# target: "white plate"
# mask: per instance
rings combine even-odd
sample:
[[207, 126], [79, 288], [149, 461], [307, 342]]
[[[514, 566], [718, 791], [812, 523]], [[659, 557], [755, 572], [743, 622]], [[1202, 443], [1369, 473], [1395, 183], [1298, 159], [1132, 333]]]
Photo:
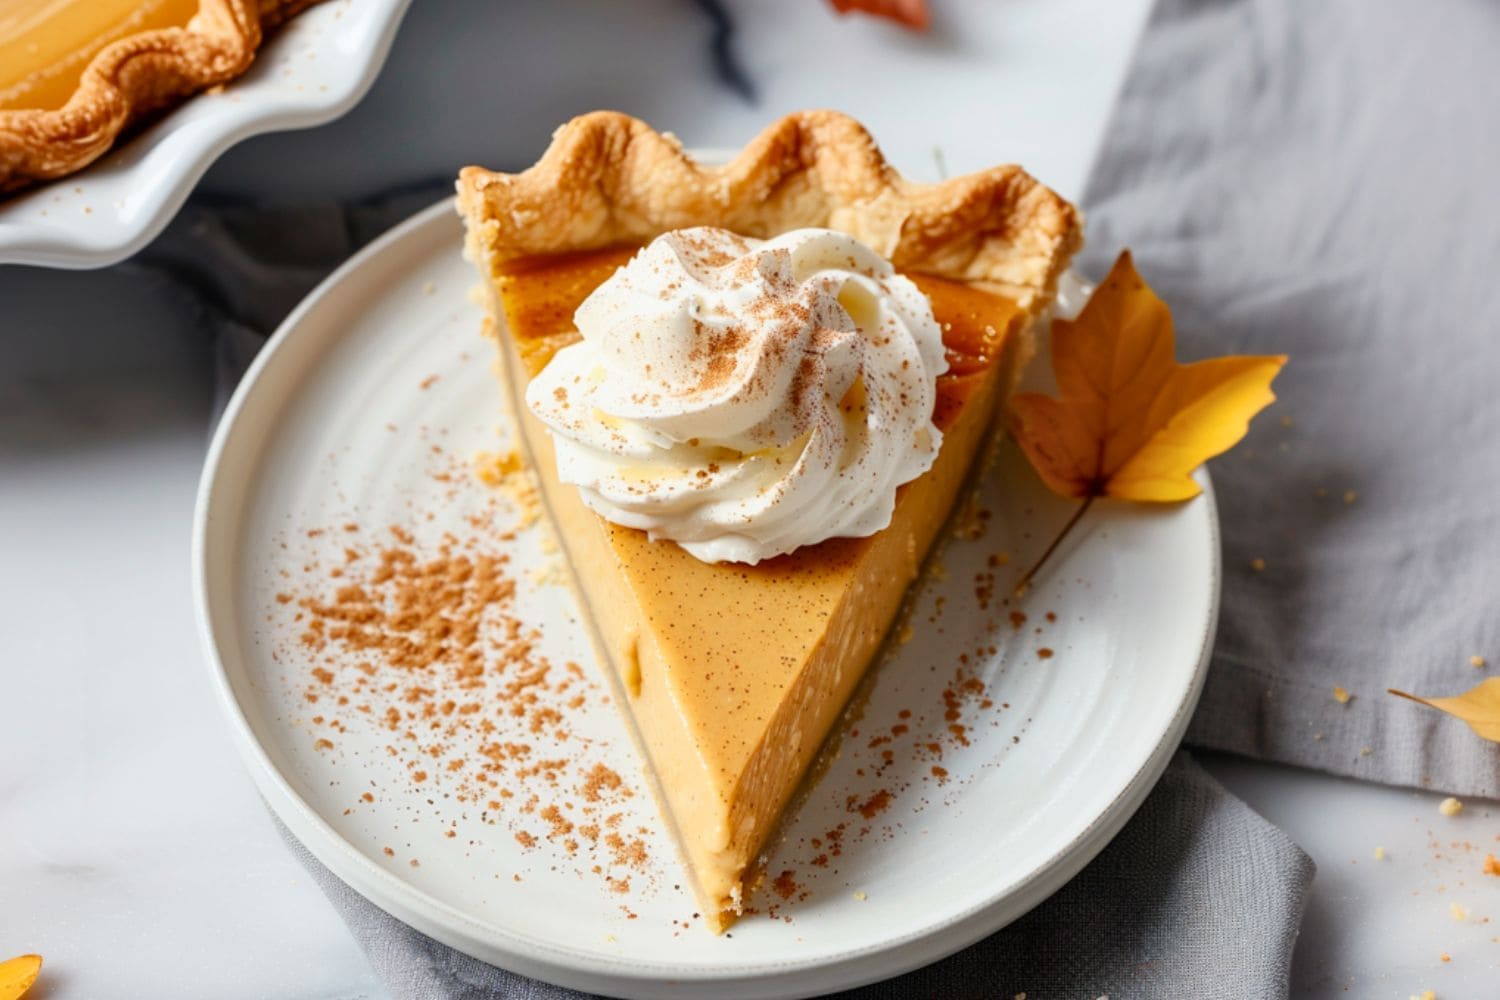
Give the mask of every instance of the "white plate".
[[[206, 652], [235, 738], [270, 805], [312, 853], [364, 896], [418, 929], [473, 956], [555, 984], [631, 996], [776, 996], [819, 993], [884, 978], [952, 953], [1024, 914], [1082, 868], [1126, 822], [1165, 768], [1197, 699], [1216, 618], [1219, 578], [1217, 524], [1212, 494], [1173, 508], [1102, 504], [1017, 608], [997, 601], [1072, 509], [1046, 493], [1009, 446], [980, 488], [990, 516], [980, 537], [951, 538], [919, 589], [909, 641], [891, 647], [861, 718], [773, 856], [770, 874], [791, 871], [798, 898], [787, 904], [767, 891], [728, 937], [713, 938], [696, 921], [669, 843], [657, 832], [643, 834], [651, 859], [644, 873], [546, 840], [523, 849], [515, 831], [546, 832], [512, 800], [497, 812], [457, 799], [461, 782], [441, 770], [415, 784], [413, 752], [377, 723], [346, 706], [342, 733], [311, 721], [332, 703], [306, 704], [311, 663], [278, 590], [328, 591], [344, 538], [336, 526], [357, 521], [363, 541], [404, 524], [427, 549], [444, 530], [464, 537], [463, 546], [509, 554], [520, 583], [519, 610], [544, 631], [539, 648], [555, 662], [593, 663], [567, 588], [555, 581], [543, 527], [500, 537], [515, 515], [501, 495], [464, 474], [442, 478], [479, 449], [494, 449], [505, 418], [470, 289], [476, 279], [459, 255], [460, 224], [445, 202], [400, 225], [336, 272], [289, 317], [237, 391], [211, 448], [198, 502], [194, 562]], [[569, 719], [573, 735], [561, 800], [577, 773], [602, 760], [639, 788], [637, 757], [600, 689]], [[624, 830], [659, 828], [647, 794], [622, 803]], [[995, 603], [981, 611], [975, 575], [995, 574]], [[845, 824], [841, 853], [817, 864], [832, 848], [823, 832]], [[608, 892], [600, 875], [632, 876], [629, 894]], [[953, 687], [963, 657], [981, 692]], [[885, 810], [858, 813], [882, 788], [895, 793]], [[473, 752], [478, 738], [457, 736], [448, 751]], [[1029, 616], [1019, 630], [1008, 621], [1012, 609]], [[948, 727], [962, 724], [966, 747]], [[1010, 564], [987, 568], [1004, 551]]]
[[329, 121], [351, 109], [370, 87], [384, 61], [409, 0], [325, 0], [294, 17], [271, 35], [246, 73], [217, 92], [195, 95], [77, 174], [0, 201], [0, 262], [78, 269], [103, 267], [127, 258], [150, 242], [170, 221], [212, 162], [235, 144], [257, 134], [312, 126]]

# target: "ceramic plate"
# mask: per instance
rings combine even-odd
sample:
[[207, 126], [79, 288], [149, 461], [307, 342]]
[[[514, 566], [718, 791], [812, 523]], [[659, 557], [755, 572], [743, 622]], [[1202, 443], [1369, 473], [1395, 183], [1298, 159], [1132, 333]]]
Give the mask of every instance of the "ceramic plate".
[[[952, 953], [1024, 914], [1082, 868], [1119, 830], [1157, 780], [1179, 740], [1198, 695], [1216, 618], [1219, 575], [1216, 515], [1211, 493], [1177, 507], [1098, 506], [1023, 600], [1006, 600], [1017, 575], [1071, 514], [1071, 505], [1048, 495], [1013, 450], [1003, 445], [925, 575], [839, 751], [771, 854], [767, 882], [728, 936], [705, 931], [652, 804], [636, 754], [600, 680], [548, 529], [530, 516], [523, 472], [487, 486], [472, 473], [506, 451], [509, 431], [451, 205], [442, 203], [409, 220], [340, 268], [289, 317], [238, 389], [212, 445], [198, 502], [194, 562], [204, 644], [229, 726], [269, 804], [316, 857], [383, 910], [473, 956], [557, 984], [618, 995], [754, 997], [816, 994], [888, 977]], [[484, 629], [432, 654], [433, 626], [480, 615]], [[483, 558], [496, 576], [489, 591], [454, 567]], [[393, 627], [416, 643], [396, 649], [386, 639]]]
[[0, 201], [0, 262], [78, 269], [103, 267], [128, 257], [146, 245], [167, 225], [214, 160], [239, 141], [266, 132], [308, 127], [329, 121], [350, 110], [369, 88], [382, 65], [409, 0], [326, 0], [296, 16], [272, 34], [247, 72], [218, 91], [194, 96], [79, 173]]

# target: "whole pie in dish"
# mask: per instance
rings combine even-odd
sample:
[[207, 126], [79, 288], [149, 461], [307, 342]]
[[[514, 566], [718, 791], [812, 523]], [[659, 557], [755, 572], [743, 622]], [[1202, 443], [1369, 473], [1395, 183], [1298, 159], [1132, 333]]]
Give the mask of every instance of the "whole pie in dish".
[[[504, 384], [597, 645], [712, 929], [723, 930], [742, 909], [768, 843], [900, 611], [903, 600], [993, 429], [1017, 367], [1030, 351], [1029, 331], [1081, 241], [1079, 216], [1070, 204], [1013, 165], [929, 185], [908, 182], [892, 170], [862, 126], [837, 112], [815, 111], [787, 115], [722, 167], [697, 164], [670, 138], [623, 114], [598, 112], [564, 124], [537, 165], [516, 175], [468, 167], [458, 177], [458, 207], [467, 224], [467, 252], [481, 271]], [[939, 440], [920, 473], [894, 489], [883, 528], [745, 556], [738, 532], [727, 533], [733, 555], [725, 560], [699, 534], [701, 516], [672, 541], [660, 526], [684, 519], [677, 499], [647, 515], [613, 516], [606, 485], [582, 490], [562, 400], [587, 388], [602, 364], [567, 355], [585, 318], [623, 332], [615, 354], [643, 315], [647, 341], [673, 330], [689, 331], [682, 364], [700, 373], [694, 401], [743, 367], [744, 331], [803, 319], [807, 300], [775, 300], [785, 261], [813, 251], [850, 270], [834, 307], [824, 302], [786, 392], [795, 397], [806, 373], [848, 348], [849, 329], [864, 330], [872, 352], [887, 341], [885, 320], [860, 326], [869, 305], [845, 292], [859, 283], [906, 296], [888, 316], [922, 312], [941, 343], [930, 395], [900, 393], [898, 401], [923, 406], [913, 447]], [[686, 274], [729, 284], [724, 301], [741, 303], [745, 315], [719, 317], [695, 299], [682, 326], [659, 325], [658, 305], [671, 309]], [[803, 466], [797, 455], [720, 447], [687, 481], [723, 479], [721, 465], [761, 470]], [[868, 370], [831, 394], [857, 439], [877, 408], [876, 373]], [[595, 401], [575, 415], [607, 450], [628, 435]], [[701, 445], [689, 419], [664, 446], [674, 456]], [[735, 275], [752, 277], [773, 292], [756, 300], [736, 292]], [[638, 394], [619, 404], [658, 408], [663, 400]], [[793, 438], [792, 449], [811, 450], [817, 428]], [[841, 499], [817, 509], [834, 518], [848, 505]], [[768, 486], [738, 496], [742, 507]]]
[[0, 193], [76, 172], [106, 152], [123, 130], [146, 115], [188, 95], [235, 78], [249, 67], [261, 42], [263, 32], [316, 0], [0, 0]]

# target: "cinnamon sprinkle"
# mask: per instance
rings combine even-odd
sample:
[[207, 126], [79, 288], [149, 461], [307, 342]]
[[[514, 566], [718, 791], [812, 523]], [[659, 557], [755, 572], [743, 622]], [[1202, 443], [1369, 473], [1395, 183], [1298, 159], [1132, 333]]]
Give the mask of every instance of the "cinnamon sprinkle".
[[784, 900], [791, 900], [798, 892], [800, 887], [795, 878], [795, 872], [791, 870], [784, 870], [772, 881], [772, 888], [779, 897]]
[[[831, 827], [819, 835], [796, 840], [775, 854], [772, 871], [782, 871], [781, 880], [767, 879], [768, 902], [762, 912], [774, 919], [790, 919], [779, 914], [777, 898], [788, 899], [784, 889], [801, 873], [808, 875], [808, 885], [796, 888], [799, 898], [838, 884], [844, 850], [871, 837], [886, 839], [910, 835], [910, 819], [898, 805], [909, 805], [912, 815], [948, 801], [977, 776], [946, 761], [957, 749], [992, 739], [983, 731], [1001, 729], [994, 760], [979, 767], [994, 766], [998, 754], [1019, 743], [1031, 719], [1015, 719], [1011, 703], [997, 696], [987, 671], [1000, 652], [996, 632], [1004, 631], [1027, 637], [1043, 635], [1061, 619], [1055, 610], [1024, 612], [1000, 596], [995, 570], [1009, 562], [1008, 555], [991, 556], [986, 567], [974, 574], [973, 597], [982, 615], [975, 645], [957, 654], [950, 679], [939, 688], [937, 704], [911, 702], [897, 708], [892, 719], [879, 720], [866, 715], [844, 736], [840, 752], [853, 756], [852, 786], [843, 797], [844, 808], [855, 818]], [[1053, 646], [1026, 643], [1011, 655], [1031, 654], [1045, 661], [1059, 656]], [[928, 621], [939, 624], [942, 608]]]
[[[429, 803], [452, 802], [455, 812], [444, 819], [446, 842], [462, 843], [452, 827], [464, 815], [503, 831], [525, 850], [550, 852], [556, 860], [578, 858], [580, 874], [592, 872], [610, 892], [625, 892], [644, 881], [654, 886], [651, 854], [644, 839], [599, 831], [621, 823], [620, 805], [638, 793], [621, 775], [598, 760], [602, 747], [575, 734], [571, 720], [608, 700], [605, 692], [578, 663], [555, 663], [539, 650], [540, 633], [518, 616], [517, 585], [508, 556], [484, 540], [444, 534], [435, 542], [419, 541], [409, 527], [395, 524], [383, 532], [342, 532], [328, 567], [311, 557], [302, 576], [285, 581], [269, 607], [282, 620], [276, 658], [305, 677], [301, 696], [318, 710], [310, 719], [316, 750], [333, 750], [336, 744], [320, 731], [383, 733], [385, 754], [396, 767], [390, 772]], [[361, 788], [350, 801], [350, 812], [375, 803], [375, 795]]]

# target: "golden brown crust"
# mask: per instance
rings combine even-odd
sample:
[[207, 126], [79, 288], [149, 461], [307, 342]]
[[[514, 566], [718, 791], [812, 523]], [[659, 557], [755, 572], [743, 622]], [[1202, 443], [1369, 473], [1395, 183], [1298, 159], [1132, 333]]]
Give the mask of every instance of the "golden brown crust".
[[129, 124], [181, 97], [227, 81], [243, 73], [253, 60], [264, 29], [279, 23], [317, 0], [201, 0], [198, 12], [185, 27], [143, 31], [115, 41], [98, 52], [85, 69], [74, 94], [62, 108], [0, 110], [0, 193], [73, 173], [105, 153]]
[[625, 114], [595, 111], [562, 125], [538, 164], [519, 174], [496, 173], [475, 166], [462, 169], [457, 184], [459, 210], [468, 223], [467, 253], [491, 273], [506, 260], [646, 241], [667, 230], [706, 224], [760, 238], [800, 227], [826, 227], [850, 233], [902, 268], [974, 283], [1036, 310], [1049, 301], [1057, 279], [1082, 241], [1079, 213], [1072, 205], [1015, 166], [1002, 166], [931, 185], [906, 181], [886, 161], [868, 132], [853, 119], [834, 111], [807, 111], [788, 115], [766, 129], [725, 166], [705, 168], [689, 158], [676, 140]]

